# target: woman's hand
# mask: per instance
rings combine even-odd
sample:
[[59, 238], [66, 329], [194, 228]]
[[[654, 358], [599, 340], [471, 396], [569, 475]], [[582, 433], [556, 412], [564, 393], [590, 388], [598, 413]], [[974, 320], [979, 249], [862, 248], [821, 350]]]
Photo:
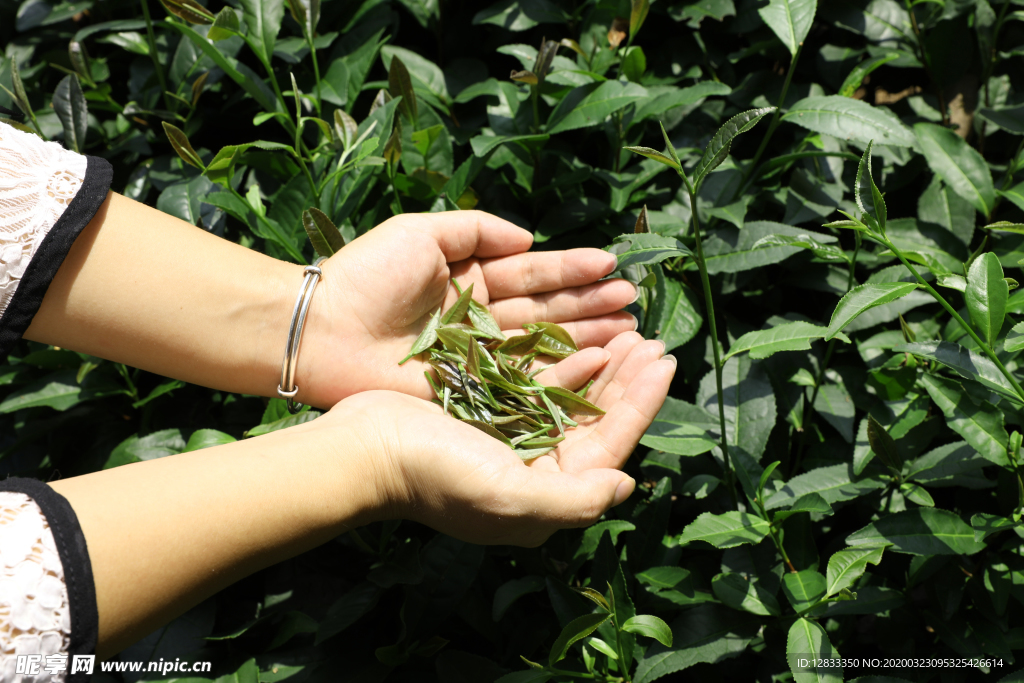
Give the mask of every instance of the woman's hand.
[[[422, 372], [427, 367], [416, 358], [399, 367], [432, 311], [455, 300], [448, 278], [456, 277], [463, 286], [474, 285], [474, 299], [488, 306], [503, 329], [517, 335], [525, 322], [547, 321], [563, 324], [583, 347], [602, 346], [618, 334], [635, 328], [635, 318], [620, 310], [636, 297], [636, 289], [624, 280], [597, 281], [614, 269], [615, 257], [596, 249], [530, 253], [531, 234], [497, 217], [476, 210], [430, 214], [408, 214], [392, 218], [350, 243], [322, 266], [324, 278], [315, 291], [302, 340], [297, 369], [298, 401], [325, 408], [350, 395], [370, 389], [388, 389], [427, 399], [432, 394]], [[302, 267], [277, 260], [212, 235], [167, 214], [112, 193], [72, 247], [26, 333], [27, 338], [95, 355], [178, 379], [236, 393], [275, 396], [293, 307], [302, 281]]]
[[365, 392], [344, 400], [324, 417], [347, 424], [374, 454], [371, 465], [382, 498], [375, 516], [411, 518], [466, 541], [485, 544], [538, 545], [559, 528], [590, 526], [610, 507], [624, 501], [635, 487], [632, 479], [618, 470], [624, 464], [665, 400], [676, 365], [674, 357], [663, 357], [664, 345], [660, 342], [645, 342], [637, 333], [620, 333], [606, 348], [583, 350], [540, 374], [541, 381], [576, 389], [598, 370], [588, 398], [606, 411], [606, 415], [581, 422], [579, 427], [566, 429], [566, 440], [550, 454], [525, 464], [511, 449], [477, 429], [443, 414], [438, 405], [392, 392]]
[[636, 298], [636, 288], [625, 280], [597, 281], [614, 270], [616, 257], [596, 249], [528, 253], [533, 235], [500, 218], [477, 210], [428, 214], [407, 214], [391, 218], [343, 248], [339, 253], [321, 265], [325, 277], [316, 290], [303, 339], [297, 381], [300, 390], [297, 400], [326, 407], [349, 395], [371, 389], [389, 389], [428, 399], [433, 395], [423, 375], [428, 366], [417, 358], [399, 366], [431, 314], [441, 305], [450, 306], [458, 295], [448, 282], [454, 276], [463, 288], [474, 284], [473, 299], [488, 306], [501, 328], [520, 335], [524, 323], [544, 321], [563, 324], [582, 348], [605, 345], [618, 334], [636, 328], [636, 319], [620, 310]]
[[560, 528], [588, 526], [633, 491], [634, 480], [619, 471], [664, 401], [675, 367], [674, 358], [661, 358], [663, 346], [631, 332], [619, 335], [606, 347], [583, 350], [537, 376], [549, 383], [575, 387], [598, 371], [589, 395], [607, 414], [567, 431], [567, 439], [551, 454], [525, 465], [508, 447], [476, 429], [442, 413], [436, 404], [396, 392], [368, 391], [347, 398], [317, 420], [228, 445], [132, 464], [51, 483], [53, 488], [69, 500], [83, 528], [92, 565], [100, 618], [100, 656], [109, 656], [224, 587], [257, 570], [307, 550], [353, 528], [375, 520], [408, 518], [472, 543], [536, 546]]

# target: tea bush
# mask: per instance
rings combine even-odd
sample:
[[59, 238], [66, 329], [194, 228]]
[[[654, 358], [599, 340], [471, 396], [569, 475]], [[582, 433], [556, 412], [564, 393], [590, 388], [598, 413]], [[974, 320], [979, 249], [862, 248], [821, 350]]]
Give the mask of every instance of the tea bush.
[[[1024, 343], [1024, 292], [1014, 279], [1024, 256], [1024, 29], [1024, 0], [710, 0], [503, 0], [487, 7], [455, 0], [81, 0], [0, 2], [0, 105], [28, 113], [23, 127], [115, 164], [114, 189], [247, 247], [301, 263], [337, 249], [396, 212], [484, 209], [533, 230], [537, 249], [604, 246], [620, 256], [618, 275], [644, 285], [634, 311], [646, 337], [662, 339], [680, 361], [671, 396], [627, 468], [643, 486], [593, 528], [558, 533], [539, 550], [469, 545], [409, 523], [374, 524], [238, 583], [122, 653], [125, 660], [204, 658], [230, 681], [651, 681], [668, 676], [735, 681], [1024, 681], [1014, 656], [1024, 647], [1024, 487], [1020, 470], [1024, 399], [1018, 358]], [[210, 391], [74, 352], [22, 342], [0, 370], [0, 469], [15, 476], [64, 477], [228, 442], [316, 418], [314, 410], [288, 416], [281, 401]], [[816, 668], [801, 660], [842, 658]]]

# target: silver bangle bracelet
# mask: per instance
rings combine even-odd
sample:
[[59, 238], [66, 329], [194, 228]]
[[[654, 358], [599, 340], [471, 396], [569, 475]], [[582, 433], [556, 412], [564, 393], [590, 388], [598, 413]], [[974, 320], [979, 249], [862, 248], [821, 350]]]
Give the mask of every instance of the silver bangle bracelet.
[[287, 409], [292, 415], [299, 411], [301, 404], [294, 403], [294, 399], [300, 388], [294, 383], [297, 364], [299, 346], [301, 341], [305, 319], [309, 308], [313, 293], [322, 276], [322, 272], [318, 265], [325, 260], [322, 256], [316, 260], [313, 265], [304, 267], [304, 278], [292, 314], [282, 368], [281, 381], [277, 390], [278, 395], [287, 401]]

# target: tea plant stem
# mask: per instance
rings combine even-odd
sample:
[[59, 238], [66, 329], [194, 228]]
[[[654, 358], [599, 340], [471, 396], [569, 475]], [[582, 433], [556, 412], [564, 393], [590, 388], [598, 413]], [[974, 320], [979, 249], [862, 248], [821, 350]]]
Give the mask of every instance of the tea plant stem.
[[147, 31], [147, 36], [150, 54], [161, 90], [166, 108], [172, 111], [174, 110], [171, 104], [171, 100], [167, 94], [167, 89], [166, 80], [162, 65], [159, 60], [155, 39], [152, 22], [148, 7], [148, 0], [140, 0]]
[[803, 48], [803, 43], [800, 43], [795, 54], [794, 54], [783, 85], [777, 107], [774, 113], [769, 127], [748, 167], [743, 176], [742, 182], [738, 185], [738, 189], [733, 198], [734, 200], [746, 187], [773, 135], [780, 122], [781, 111], [784, 105], [796, 66]]
[[896, 247], [884, 237], [872, 236], [891, 250], [911, 272], [922, 285], [936, 300], [967, 332], [1010, 383], [1020, 398], [1024, 402], [1024, 390], [1013, 375], [1009, 372], [993, 351], [980, 337], [971, 326], [967, 324], [951, 305], [926, 281], [922, 277], [913, 266]]
[[723, 371], [724, 365], [721, 360], [721, 351], [719, 345], [711, 286], [703, 254], [695, 188], [688, 178], [680, 171], [679, 173], [685, 183], [690, 198], [697, 262], [705, 297], [705, 303], [711, 336], [715, 368], [716, 386], [721, 434], [721, 446], [723, 454], [723, 465], [725, 484], [736, 506], [739, 502], [735, 489], [734, 474], [732, 469], [728, 447], [728, 438], [724, 408]]
[[309, 35], [308, 41], [314, 69], [314, 74], [316, 82], [316, 106], [317, 116], [322, 118], [321, 87], [321, 78], [318, 65], [318, 60], [314, 43], [313, 37]]
[[935, 89], [940, 111], [942, 126], [949, 126], [949, 120], [947, 108], [942, 89], [938, 82], [934, 77], [925, 47], [923, 41], [922, 33], [918, 24], [915, 13], [910, 0], [905, 0], [906, 9], [910, 17], [912, 30], [914, 34], [917, 44], [919, 61], [921, 62], [930, 81]]

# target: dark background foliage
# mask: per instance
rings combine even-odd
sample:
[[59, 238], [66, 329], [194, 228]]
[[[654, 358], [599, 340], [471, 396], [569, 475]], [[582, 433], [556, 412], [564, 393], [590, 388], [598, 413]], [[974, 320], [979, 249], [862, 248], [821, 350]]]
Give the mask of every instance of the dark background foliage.
[[[15, 109], [17, 65], [34, 131], [114, 163], [114, 189], [236, 242], [291, 261], [315, 258], [299, 215], [317, 205], [349, 240], [398, 212], [478, 207], [535, 231], [538, 250], [607, 245], [633, 228], [642, 206], [661, 244], [680, 245], [670, 258], [627, 267], [620, 274], [649, 285], [633, 308], [645, 336], [662, 338], [680, 362], [670, 401], [626, 469], [643, 485], [592, 529], [560, 532], [540, 549], [471, 546], [410, 523], [374, 524], [243, 580], [122, 653], [125, 660], [190, 658], [215, 662], [215, 676], [242, 681], [536, 681], [574, 677], [526, 668], [519, 656], [543, 663], [564, 626], [598, 608], [572, 589], [588, 586], [617, 598], [616, 610], [659, 615], [673, 627], [672, 647], [635, 637], [636, 666], [625, 666], [585, 638], [555, 668], [600, 680], [651, 680], [684, 669], [695, 680], [843, 680], [843, 675], [791, 671], [786, 652], [839, 653], [846, 657], [995, 657], [999, 664], [958, 668], [847, 669], [846, 679], [874, 672], [916, 681], [1011, 680], [1024, 638], [1020, 512], [1024, 497], [1009, 435], [1022, 418], [1020, 398], [921, 350], [893, 352], [906, 341], [945, 340], [981, 356], [980, 346], [922, 289], [866, 311], [844, 329], [850, 341], [820, 341], [836, 303], [852, 285], [915, 281], [891, 251], [824, 223], [856, 208], [857, 159], [874, 138], [874, 178], [886, 196], [889, 240], [907, 253], [929, 283], [948, 283], [987, 252], [1013, 277], [1023, 250], [1020, 235], [975, 228], [999, 220], [1021, 222], [1021, 71], [1021, 0], [823, 1], [796, 57], [762, 15], [768, 0], [660, 0], [632, 38], [629, 0], [505, 0], [489, 7], [460, 0], [325, 0], [313, 34], [276, 0], [202, 1], [212, 15], [232, 6], [243, 30], [252, 11], [284, 14], [271, 54], [231, 33], [209, 43], [209, 22], [180, 2], [0, 0], [0, 105]], [[0, 471], [49, 480], [224, 443], [315, 418], [315, 410], [288, 417], [280, 401], [211, 391], [76, 353], [22, 341], [0, 369]], [[690, 174], [718, 127], [745, 109], [777, 105], [781, 111], [735, 139], [730, 156], [694, 195], [721, 340], [727, 350], [747, 333], [802, 321], [818, 330], [792, 346], [736, 356], [724, 364], [724, 390], [716, 391], [712, 345], [696, 260], [678, 255], [695, 246], [691, 195], [670, 167], [621, 149], [636, 144], [664, 150], [660, 121]], [[888, 519], [908, 522], [917, 540], [882, 532], [887, 548], [851, 575], [848, 595], [833, 589], [831, 562], [859, 534]], [[162, 124], [177, 127], [205, 166], [231, 145], [272, 142], [238, 151], [218, 174], [184, 162]], [[738, 508], [749, 513], [736, 538], [705, 542], [699, 514], [725, 515]], [[1024, 298], [1011, 291], [995, 351], [1012, 374], [1018, 369], [1012, 329]], [[892, 436], [896, 455], [877, 456], [868, 437], [869, 415]], [[578, 41], [561, 46], [548, 71], [534, 64], [543, 39]], [[302, 94], [305, 124], [297, 144], [291, 73]], [[813, 237], [819, 248], [758, 242], [772, 235]], [[942, 127], [957, 134], [930, 154], [921, 137]], [[592, 635], [620, 646], [635, 640], [605, 623]], [[730, 464], [723, 460], [718, 402], [725, 401]], [[388, 67], [396, 53], [411, 73], [411, 93]], [[944, 290], [963, 318], [972, 314], [958, 291]], [[354, 145], [343, 112], [368, 136]], [[804, 650], [794, 638], [798, 626], [815, 635]], [[770, 6], [812, 7], [806, 0], [775, 0]], [[756, 490], [764, 466], [781, 463]], [[876, 115], [894, 132], [881, 136]]]

